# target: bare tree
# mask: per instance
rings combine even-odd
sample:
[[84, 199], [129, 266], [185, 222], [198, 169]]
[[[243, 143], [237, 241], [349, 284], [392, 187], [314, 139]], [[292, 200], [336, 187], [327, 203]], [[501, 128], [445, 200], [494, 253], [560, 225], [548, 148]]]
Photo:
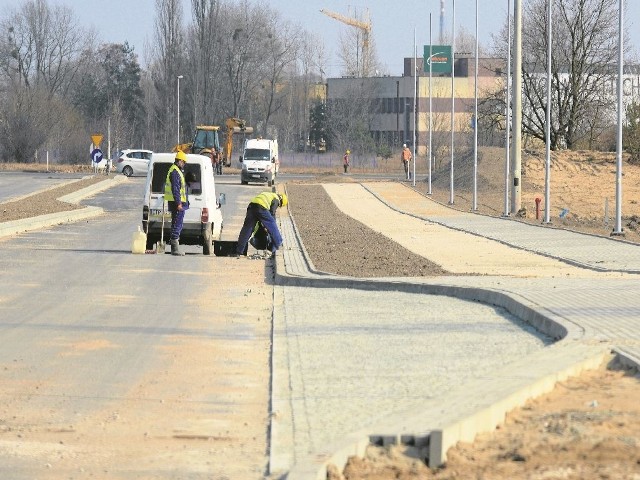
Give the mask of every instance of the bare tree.
[[[340, 32], [339, 56], [343, 64], [343, 74], [348, 76], [357, 77], [368, 77], [374, 75], [380, 68], [376, 53], [375, 42], [372, 35], [366, 33], [361, 29], [357, 27], [350, 27]], [[368, 34], [368, 39], [365, 44], [363, 36]]]
[[9, 32], [9, 44], [11, 60], [5, 65], [5, 69], [14, 69], [18, 74], [20, 83], [27, 87], [41, 86], [52, 94], [66, 95], [78, 71], [82, 65], [81, 60], [87, 58], [82, 54], [92, 46], [94, 35], [80, 26], [69, 8], [57, 5], [49, 6], [46, 0], [32, 0], [24, 3], [21, 8], [5, 19], [0, 27], [4, 31]]
[[178, 76], [188, 74], [183, 70], [184, 60], [184, 35], [182, 27], [182, 4], [180, 0], [156, 0], [155, 42], [154, 60], [150, 68], [157, 95], [156, 115], [154, 119], [157, 123], [155, 130], [159, 136], [155, 141], [156, 146], [161, 143], [166, 148], [176, 143], [176, 134], [177, 122], [176, 101]]
[[36, 150], [46, 142], [48, 132], [54, 123], [51, 111], [52, 102], [48, 92], [44, 89], [35, 87], [28, 89], [14, 85], [9, 92], [9, 96], [5, 98], [2, 110], [2, 122], [0, 122], [0, 134], [2, 138], [3, 150], [5, 154], [5, 161], [12, 160], [18, 162], [28, 162], [33, 161]]
[[219, 105], [220, 91], [219, 85], [222, 80], [222, 71], [218, 66], [220, 58], [220, 48], [222, 40], [221, 10], [223, 6], [221, 0], [191, 0], [193, 23], [189, 42], [190, 48], [188, 52], [190, 68], [190, 74], [185, 84], [190, 86], [191, 100], [193, 107], [193, 126], [203, 118], [205, 123], [210, 123], [217, 114], [216, 109]]
[[[617, 49], [617, 18], [618, 0], [553, 0], [553, 12], [552, 77], [552, 102], [551, 148], [555, 150], [560, 147], [574, 148], [582, 142], [592, 146], [611, 118], [612, 96], [602, 94], [616, 67], [611, 62]], [[526, 3], [523, 24], [523, 135], [545, 141], [547, 26], [547, 11], [546, 0], [533, 0]], [[495, 39], [497, 46], [496, 55], [506, 58], [506, 25], [499, 38]], [[499, 106], [499, 97], [504, 98], [504, 92], [493, 98], [493, 114], [504, 110], [504, 102]]]
[[222, 55], [220, 68], [224, 71], [225, 80], [223, 87], [228, 89], [231, 104], [227, 108], [226, 116], [240, 117], [242, 109], [247, 110], [253, 93], [261, 82], [260, 75], [256, 73], [261, 71], [261, 65], [264, 60], [259, 53], [261, 51], [260, 44], [265, 42], [268, 31], [263, 7], [254, 7], [245, 0], [238, 4], [225, 8], [221, 49]]
[[93, 34], [79, 27], [69, 8], [60, 6], [50, 6], [46, 0], [25, 1], [19, 9], [10, 10], [0, 22], [0, 30], [8, 34], [0, 43], [2, 55], [0, 66], [4, 82], [3, 101], [4, 107], [0, 111], [0, 123], [3, 133], [1, 140], [4, 158], [19, 161], [28, 161], [34, 158], [36, 150], [46, 143], [61, 120], [68, 117], [68, 99], [70, 91], [81, 71], [91, 58], [87, 53], [93, 46]]
[[[273, 11], [266, 16], [270, 18], [267, 34], [264, 44], [266, 48], [264, 59], [264, 78], [261, 101], [262, 105], [264, 128], [264, 133], [268, 135], [271, 116], [282, 108], [286, 98], [287, 90], [291, 88], [290, 82], [284, 82], [286, 71], [294, 66], [299, 50], [299, 45], [302, 34], [299, 28], [279, 18], [277, 12]], [[286, 83], [290, 86], [286, 89], [281, 88]]]
[[342, 150], [349, 149], [353, 151], [355, 155], [362, 153], [369, 153], [375, 151], [376, 147], [375, 142], [370, 133], [376, 107], [375, 96], [375, 83], [370, 79], [362, 78], [358, 82], [354, 82], [341, 94], [339, 99], [334, 99], [328, 104], [327, 115], [328, 134], [330, 138], [330, 142], [333, 147]]

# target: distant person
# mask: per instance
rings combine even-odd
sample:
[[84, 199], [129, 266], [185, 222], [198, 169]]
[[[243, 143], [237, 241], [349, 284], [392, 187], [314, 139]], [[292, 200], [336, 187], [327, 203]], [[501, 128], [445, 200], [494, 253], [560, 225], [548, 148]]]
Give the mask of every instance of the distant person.
[[179, 249], [179, 240], [183, 225], [185, 213], [188, 208], [187, 193], [187, 187], [184, 173], [184, 169], [187, 158], [186, 154], [179, 150], [176, 154], [174, 164], [169, 168], [165, 182], [164, 200], [168, 201], [168, 207], [171, 214], [171, 232], [170, 236], [171, 254], [177, 256], [183, 256], [184, 252]]
[[412, 159], [412, 154], [410, 150], [405, 143], [404, 145], [403, 143], [403, 148], [401, 154], [401, 160], [403, 164], [404, 169], [406, 178], [409, 179], [411, 178], [411, 174], [409, 170], [409, 163]]
[[221, 154], [215, 146], [214, 146], [211, 151], [211, 163], [212, 161], [213, 171], [214, 175], [222, 175], [222, 161]]
[[252, 199], [247, 208], [245, 219], [238, 238], [236, 256], [243, 255], [248, 246], [249, 240], [254, 232], [257, 223], [260, 222], [266, 229], [271, 239], [271, 253], [273, 254], [282, 244], [282, 237], [277, 226], [275, 218], [276, 212], [278, 207], [282, 207], [288, 205], [288, 199], [286, 194], [280, 194], [269, 191], [264, 191]]
[[343, 158], [343, 162], [344, 172], [345, 174], [348, 173], [348, 169], [350, 164], [350, 150], [346, 150], [344, 155]]

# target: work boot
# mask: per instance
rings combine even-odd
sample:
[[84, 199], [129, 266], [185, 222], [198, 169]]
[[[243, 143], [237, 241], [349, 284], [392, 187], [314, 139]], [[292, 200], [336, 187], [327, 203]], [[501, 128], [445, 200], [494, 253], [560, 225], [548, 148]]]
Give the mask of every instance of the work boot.
[[171, 254], [175, 256], [184, 256], [185, 254], [184, 252], [179, 249], [179, 240], [177, 239], [172, 239], [170, 240], [171, 248]]

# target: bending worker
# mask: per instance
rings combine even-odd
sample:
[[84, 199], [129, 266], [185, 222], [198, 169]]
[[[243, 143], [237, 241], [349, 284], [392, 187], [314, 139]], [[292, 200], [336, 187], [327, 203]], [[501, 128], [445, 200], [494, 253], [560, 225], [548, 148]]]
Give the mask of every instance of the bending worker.
[[276, 211], [278, 207], [288, 205], [288, 200], [286, 194], [282, 194], [266, 191], [258, 195], [252, 199], [247, 208], [246, 216], [238, 239], [236, 255], [243, 255], [248, 245], [249, 240], [255, 228], [257, 222], [260, 221], [267, 230], [272, 240], [271, 252], [274, 253], [282, 244], [282, 238], [276, 223], [275, 218]]
[[166, 177], [164, 199], [168, 201], [168, 207], [171, 214], [171, 232], [170, 236], [171, 252], [172, 255], [182, 256], [185, 253], [179, 250], [179, 239], [183, 226], [183, 222], [186, 210], [189, 208], [188, 204], [184, 168], [187, 158], [186, 154], [179, 150], [176, 154], [174, 163], [169, 169]]

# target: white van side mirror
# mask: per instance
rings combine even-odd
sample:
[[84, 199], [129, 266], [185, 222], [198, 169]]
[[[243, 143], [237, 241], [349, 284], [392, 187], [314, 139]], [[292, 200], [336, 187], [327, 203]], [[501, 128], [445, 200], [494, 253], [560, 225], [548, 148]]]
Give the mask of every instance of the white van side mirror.
[[224, 193], [220, 193], [217, 201], [219, 206], [227, 204], [226, 203], [226, 194]]

